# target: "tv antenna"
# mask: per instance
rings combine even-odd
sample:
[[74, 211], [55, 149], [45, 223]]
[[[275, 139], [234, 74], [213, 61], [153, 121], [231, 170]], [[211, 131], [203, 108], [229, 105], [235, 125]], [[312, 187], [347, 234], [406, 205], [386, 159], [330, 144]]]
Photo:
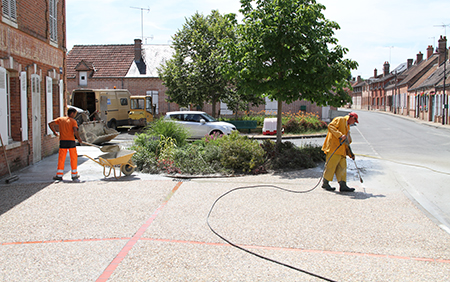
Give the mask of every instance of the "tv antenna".
[[147, 11], [148, 14], [150, 10], [151, 9], [147, 8], [131, 7], [129, 8], [136, 9], [140, 9], [141, 11], [141, 37], [142, 41], [144, 40], [143, 31], [143, 12], [144, 10]]
[[440, 27], [444, 28], [444, 36], [446, 36], [446, 27], [450, 27], [450, 24], [446, 24], [442, 23], [441, 25], [434, 25], [434, 27]]
[[391, 55], [392, 49], [395, 47], [393, 46], [388, 46], [385, 48], [389, 48], [389, 64], [391, 64]]

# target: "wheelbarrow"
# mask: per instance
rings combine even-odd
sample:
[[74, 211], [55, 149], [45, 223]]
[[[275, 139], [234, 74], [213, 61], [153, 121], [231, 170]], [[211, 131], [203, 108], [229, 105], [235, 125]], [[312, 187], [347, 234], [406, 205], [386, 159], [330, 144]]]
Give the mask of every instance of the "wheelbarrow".
[[[116, 179], [120, 178], [122, 172], [126, 176], [130, 175], [134, 172], [136, 167], [133, 163], [131, 159], [136, 152], [132, 150], [120, 150], [116, 152], [111, 152], [106, 154], [100, 155], [97, 160], [86, 155], [83, 155], [95, 162], [103, 166], [103, 173], [105, 177], [109, 177], [112, 171], [114, 172], [114, 176]], [[120, 169], [119, 170], [118, 177], [116, 172], [116, 168]]]

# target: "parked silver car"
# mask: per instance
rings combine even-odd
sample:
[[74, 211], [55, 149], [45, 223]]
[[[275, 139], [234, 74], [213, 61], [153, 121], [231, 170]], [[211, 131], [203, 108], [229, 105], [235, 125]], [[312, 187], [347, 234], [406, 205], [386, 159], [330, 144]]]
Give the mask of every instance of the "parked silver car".
[[233, 124], [226, 122], [218, 121], [211, 116], [204, 112], [198, 111], [178, 111], [174, 112], [169, 112], [165, 115], [165, 119], [169, 119], [183, 126], [188, 130], [191, 135], [191, 138], [202, 138], [206, 135], [211, 135], [215, 133], [223, 134], [228, 135], [232, 133], [232, 131], [237, 130]]

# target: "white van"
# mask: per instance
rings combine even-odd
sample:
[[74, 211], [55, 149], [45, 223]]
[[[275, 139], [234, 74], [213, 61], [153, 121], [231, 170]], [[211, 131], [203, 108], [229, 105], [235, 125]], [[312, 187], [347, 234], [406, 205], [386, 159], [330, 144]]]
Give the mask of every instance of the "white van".
[[130, 92], [125, 89], [75, 89], [71, 95], [71, 105], [88, 111], [90, 114], [90, 120], [101, 119], [111, 128], [117, 129], [117, 126], [128, 125], [129, 123], [128, 115], [130, 111]]

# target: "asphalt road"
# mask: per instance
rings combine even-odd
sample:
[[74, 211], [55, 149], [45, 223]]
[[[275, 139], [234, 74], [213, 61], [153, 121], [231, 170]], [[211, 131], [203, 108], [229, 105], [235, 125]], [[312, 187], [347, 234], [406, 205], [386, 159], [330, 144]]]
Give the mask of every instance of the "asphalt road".
[[[356, 160], [369, 181], [367, 185], [380, 185], [379, 189], [400, 189], [421, 207], [442, 228], [450, 233], [450, 128], [436, 127], [429, 123], [420, 122], [414, 119], [397, 116], [385, 113], [361, 111], [357, 111], [360, 123], [356, 127], [352, 127], [351, 132], [353, 140], [352, 149], [357, 156]], [[353, 163], [349, 160], [349, 166]]]

